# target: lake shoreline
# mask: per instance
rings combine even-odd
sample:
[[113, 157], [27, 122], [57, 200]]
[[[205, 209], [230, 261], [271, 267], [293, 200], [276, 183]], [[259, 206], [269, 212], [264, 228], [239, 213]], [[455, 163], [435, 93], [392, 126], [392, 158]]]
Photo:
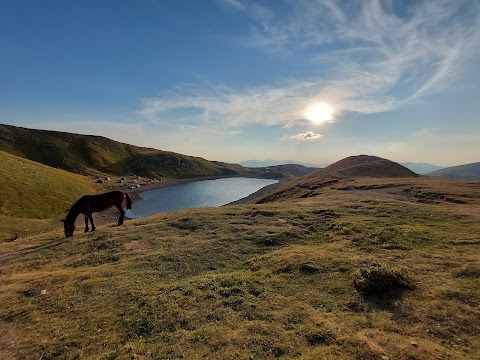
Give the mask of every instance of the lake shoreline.
[[283, 179], [278, 180], [278, 182], [274, 184], [268, 185], [249, 195], [245, 197], [235, 201], [229, 203], [222, 206], [236, 205], [240, 205], [250, 203], [271, 192], [275, 190], [280, 186], [289, 181], [289, 179], [285, 178], [281, 178]]
[[[238, 176], [226, 175], [228, 176], [217, 176], [203, 177], [179, 179], [174, 179], [153, 183], [146, 184], [136, 189], [126, 189], [121, 191], [129, 194], [132, 199], [132, 203], [134, 203], [140, 199], [140, 194], [147, 191], [159, 189], [174, 186], [200, 181], [214, 180], [228, 178], [248, 178], [263, 179], [257, 177], [244, 175]], [[222, 206], [244, 204], [256, 199], [276, 189], [279, 185], [289, 181], [287, 178], [281, 178], [277, 183], [265, 186], [265, 187], [245, 197], [230, 203], [224, 205]], [[278, 180], [276, 179], [268, 179], [271, 180]]]
[[[199, 177], [195, 178], [175, 179], [171, 179], [163, 181], [159, 181], [154, 183], [142, 184], [139, 188], [131, 189], [121, 189], [123, 192], [128, 193], [131, 197], [133, 203], [139, 200], [140, 194], [144, 192], [163, 188], [185, 184], [198, 181], [211, 180], [221, 179], [223, 178], [240, 177], [236, 176], [229, 175], [231, 176], [219, 176]], [[247, 176], [241, 176], [244, 177], [249, 177]]]
[[[252, 176], [231, 176], [215, 176], [194, 178], [174, 179], [145, 184], [140, 186], [139, 188], [131, 189], [125, 189], [121, 188], [117, 190], [120, 190], [130, 195], [133, 204], [141, 199], [141, 193], [148, 191], [200, 181], [212, 180], [228, 178], [249, 178], [262, 179]], [[282, 178], [275, 184], [268, 185], [245, 197], [227, 204], [220, 206], [239, 205], [249, 203], [274, 190], [284, 183], [290, 180], [286, 178]], [[115, 207], [106, 211], [94, 214], [94, 218], [95, 224], [101, 225], [115, 223], [118, 218], [118, 212]], [[83, 226], [83, 217], [79, 216], [76, 222], [77, 226]], [[268, 179], [272, 181], [277, 179]]]

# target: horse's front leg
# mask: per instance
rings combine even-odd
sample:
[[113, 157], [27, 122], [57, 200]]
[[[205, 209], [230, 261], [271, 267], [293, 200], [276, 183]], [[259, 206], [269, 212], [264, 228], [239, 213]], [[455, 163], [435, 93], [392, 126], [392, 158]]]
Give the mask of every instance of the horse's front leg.
[[85, 232], [88, 232], [89, 230], [88, 221], [88, 217], [89, 216], [85, 215]]
[[92, 230], [92, 232], [96, 230], [96, 228], [93, 222], [93, 216], [91, 213], [88, 217], [90, 220], [92, 227], [91, 232]]
[[124, 210], [121, 206], [117, 206], [118, 211], [119, 209], [120, 214], [119, 221], [118, 219], [118, 224], [119, 226], [123, 224], [124, 219], [125, 215], [125, 211]]

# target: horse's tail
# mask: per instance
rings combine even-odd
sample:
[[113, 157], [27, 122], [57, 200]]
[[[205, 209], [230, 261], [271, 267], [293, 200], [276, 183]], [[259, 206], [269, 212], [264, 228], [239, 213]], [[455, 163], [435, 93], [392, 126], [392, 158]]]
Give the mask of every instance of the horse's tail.
[[128, 193], [125, 193], [126, 199], [126, 205], [127, 209], [131, 209], [132, 205], [132, 202], [130, 197]]

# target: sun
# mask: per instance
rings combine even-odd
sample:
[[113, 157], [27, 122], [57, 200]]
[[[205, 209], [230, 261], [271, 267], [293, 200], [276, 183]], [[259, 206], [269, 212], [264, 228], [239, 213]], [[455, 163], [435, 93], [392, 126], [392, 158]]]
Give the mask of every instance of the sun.
[[308, 107], [305, 114], [305, 118], [316, 124], [320, 124], [326, 122], [334, 120], [334, 110], [329, 104], [325, 103], [315, 103]]

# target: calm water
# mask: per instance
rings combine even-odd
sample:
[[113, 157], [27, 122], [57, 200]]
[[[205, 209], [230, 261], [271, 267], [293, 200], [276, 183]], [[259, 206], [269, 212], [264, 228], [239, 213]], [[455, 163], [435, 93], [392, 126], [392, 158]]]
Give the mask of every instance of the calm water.
[[133, 209], [127, 211], [127, 216], [134, 218], [139, 218], [152, 215], [157, 213], [174, 211], [189, 208], [214, 207], [227, 204], [245, 197], [253, 193], [266, 186], [277, 183], [277, 180], [248, 178], [225, 178], [223, 179], [209, 180], [193, 182], [159, 189], [147, 191], [140, 194], [140, 200], [133, 204]]

